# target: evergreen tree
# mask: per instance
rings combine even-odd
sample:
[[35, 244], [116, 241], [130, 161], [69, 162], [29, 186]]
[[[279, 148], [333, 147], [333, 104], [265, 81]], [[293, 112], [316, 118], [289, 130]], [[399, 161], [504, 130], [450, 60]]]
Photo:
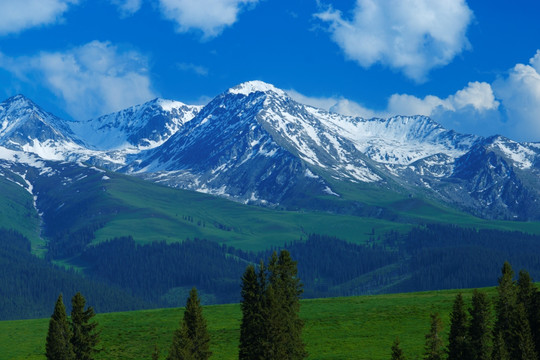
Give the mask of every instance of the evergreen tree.
[[425, 337], [426, 339], [424, 357], [425, 360], [440, 360], [444, 359], [443, 342], [441, 336], [442, 326], [442, 322], [440, 317], [438, 313], [430, 314], [431, 320], [430, 331]]
[[262, 261], [257, 275], [254, 266], [248, 266], [242, 279], [242, 319], [239, 352], [239, 359], [276, 359], [291, 360], [304, 359], [307, 355], [301, 336], [303, 326], [303, 322], [299, 317], [300, 304], [299, 299], [302, 292], [302, 285], [297, 276], [297, 263], [291, 259], [289, 252], [282, 250], [279, 255], [274, 252], [271, 257], [267, 269]]
[[538, 306], [539, 292], [532, 279], [527, 271], [521, 270], [518, 275], [517, 290], [517, 299], [518, 303], [523, 304], [524, 308], [531, 332], [532, 339], [535, 345], [535, 350], [537, 354], [540, 353], [540, 310]]
[[308, 356], [301, 335], [302, 335], [303, 321], [299, 318], [300, 304], [300, 296], [303, 292], [301, 283], [297, 275], [297, 262], [293, 261], [288, 251], [282, 249], [279, 256], [274, 252], [269, 262], [268, 269], [268, 287], [266, 291], [266, 301], [268, 320], [268, 354], [271, 359], [287, 359], [292, 360], [303, 359]]
[[517, 340], [518, 347], [516, 359], [523, 360], [536, 360], [537, 358], [536, 352], [534, 347], [534, 343], [530, 329], [529, 323], [523, 303], [518, 303], [516, 313], [516, 324], [514, 325], [514, 329]]
[[62, 294], [60, 294], [56, 302], [54, 310], [49, 323], [49, 327], [46, 342], [46, 358], [50, 360], [74, 360], [76, 359], [70, 342], [71, 332], [66, 313], [65, 307], [63, 303]]
[[397, 336], [391, 348], [391, 360], [404, 360], [406, 359], [400, 346], [400, 342], [398, 337]]
[[190, 338], [186, 323], [183, 322], [180, 329], [175, 330], [173, 337], [172, 344], [168, 355], [167, 360], [196, 360], [193, 354], [194, 350], [193, 343]]
[[510, 360], [510, 356], [507, 349], [506, 344], [504, 340], [501, 332], [496, 332], [494, 336], [493, 346], [492, 359], [493, 360]]
[[524, 305], [527, 315], [533, 313], [532, 309], [534, 305], [534, 299], [537, 289], [534, 284], [528, 272], [524, 270], [521, 270], [518, 275], [517, 288], [517, 299], [518, 303], [522, 303]]
[[175, 331], [171, 348], [168, 358], [170, 360], [208, 360], [212, 354], [209, 349], [210, 337], [207, 328], [206, 321], [202, 313], [202, 309], [196, 288], [192, 288], [188, 297], [185, 311], [183, 317], [181, 328]]
[[509, 355], [513, 359], [518, 359], [519, 355], [519, 344], [514, 327], [516, 320], [517, 293], [515, 283], [513, 279], [514, 273], [509, 263], [505, 262], [502, 268], [502, 274], [498, 281], [497, 291], [498, 293], [498, 297], [495, 308], [496, 312], [496, 320], [494, 329], [494, 333], [501, 336]]
[[491, 360], [491, 336], [491, 312], [489, 300], [486, 294], [475, 289], [473, 292], [472, 301], [472, 306], [469, 310], [470, 315], [469, 336], [471, 355], [471, 359], [476, 360]]
[[532, 319], [530, 324], [536, 351], [540, 360], [540, 292], [536, 290], [533, 302], [533, 311], [531, 315]]
[[264, 359], [264, 341], [267, 337], [266, 332], [266, 317], [263, 311], [264, 280], [259, 283], [259, 279], [264, 276], [264, 264], [261, 262], [260, 272], [258, 276], [253, 265], [248, 266], [242, 278], [241, 302], [242, 318], [240, 327], [239, 360]]
[[469, 359], [470, 351], [468, 335], [468, 321], [462, 294], [458, 293], [455, 299], [450, 317], [451, 324], [450, 327], [448, 353], [448, 360], [465, 360]]
[[92, 307], [88, 307], [86, 310], [84, 309], [86, 301], [80, 292], [77, 292], [72, 299], [72, 309], [71, 313], [72, 331], [71, 343], [77, 360], [92, 360], [94, 359], [93, 355], [98, 351], [96, 347], [99, 342], [99, 333], [95, 330], [98, 324], [95, 322], [90, 322], [95, 315], [95, 313]]

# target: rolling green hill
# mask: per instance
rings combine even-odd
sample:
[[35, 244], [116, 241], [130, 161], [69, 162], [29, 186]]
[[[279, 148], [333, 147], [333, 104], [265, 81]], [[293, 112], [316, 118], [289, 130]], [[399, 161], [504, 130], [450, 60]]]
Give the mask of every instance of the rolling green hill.
[[[43, 176], [35, 169], [29, 168], [27, 176], [34, 186], [39, 211], [43, 214], [44, 238], [59, 249], [70, 248], [67, 254], [51, 254], [69, 265], [71, 256], [79, 254], [87, 245], [101, 242], [115, 237], [132, 236], [136, 242], [143, 244], [157, 241], [180, 242], [188, 238], [203, 238], [247, 251], [258, 251], [299, 239], [311, 233], [331, 235], [353, 243], [363, 243], [391, 231], [406, 232], [416, 225], [427, 223], [445, 223], [469, 227], [519, 231], [540, 234], [540, 223], [533, 223], [484, 220], [445, 206], [419, 195], [401, 194], [390, 189], [386, 191], [365, 185], [339, 182], [332, 184], [342, 197], [320, 196], [294, 200], [295, 206], [275, 208], [245, 205], [210, 195], [167, 187], [132, 177], [81, 166], [77, 164], [49, 162], [54, 171]], [[24, 181], [11, 172], [11, 176], [20, 186], [0, 176], [1, 215], [0, 226], [17, 230], [31, 240], [34, 253], [44, 255], [44, 242], [40, 237], [39, 219], [32, 203], [32, 197], [22, 186]]]
[[[228, 303], [238, 301], [238, 282], [247, 263], [257, 263], [272, 248], [285, 247], [299, 260], [307, 297], [371, 294], [492, 285], [490, 272], [506, 260], [528, 268], [534, 276], [539, 277], [538, 238], [523, 233], [540, 234], [540, 223], [489, 221], [471, 216], [419, 196], [379, 190], [369, 186], [349, 183], [338, 188], [343, 197], [325, 196], [308, 198], [305, 205], [294, 208], [268, 208], [241, 204], [209, 195], [166, 187], [140, 179], [73, 163], [49, 162], [47, 173], [42, 169], [14, 169], [18, 174], [23, 174], [34, 187], [24, 190], [25, 180], [12, 172], [12, 181], [0, 177], [1, 205], [5, 227], [17, 230], [28, 237], [34, 254], [45, 255], [46, 260], [73, 269], [92, 280], [116, 286], [156, 307], [179, 306], [176, 295], [195, 285], [206, 295], [210, 303]], [[38, 236], [40, 228], [48, 243], [48, 252]], [[39, 219], [29, 189], [37, 198], [37, 209], [43, 215]], [[309, 241], [311, 234], [325, 235], [317, 241]], [[21, 312], [9, 318], [26, 318], [28, 314]], [[24, 274], [20, 274], [19, 284], [24, 284]], [[505, 230], [466, 230], [460, 228]], [[34, 274], [34, 281], [39, 282], [38, 274]], [[461, 277], [469, 272], [475, 276]], [[40, 302], [41, 310], [48, 304]]]
[[540, 223], [509, 222], [484, 220], [420, 197], [411, 197], [391, 191], [384, 191], [364, 185], [350, 183], [338, 185], [342, 197], [327, 196], [307, 198], [293, 209], [269, 208], [241, 204], [221, 198], [196, 192], [170, 188], [133, 177], [108, 172], [106, 174], [66, 163], [57, 176], [36, 177], [35, 189], [39, 191], [38, 208], [44, 213], [45, 235], [52, 242], [69, 243], [82, 237], [84, 245], [101, 242], [111, 238], [131, 235], [137, 243], [148, 243], [157, 241], [176, 242], [191, 238], [203, 238], [244, 250], [258, 251], [299, 239], [311, 233], [332, 235], [353, 243], [364, 243], [370, 239], [391, 231], [406, 232], [416, 225], [426, 223], [444, 223], [479, 228], [490, 228], [540, 233]]
[[36, 211], [33, 206], [33, 200], [31, 194], [22, 187], [22, 179], [13, 173], [12, 177], [0, 177], [0, 228], [13, 228], [25, 236], [31, 241], [34, 254], [44, 255], [45, 249], [45, 243], [40, 237], [40, 229], [39, 218]]
[[[362, 359], [381, 360], [389, 358], [391, 344], [398, 335], [407, 358], [412, 359], [422, 356], [425, 335], [429, 329], [429, 314], [438, 311], [443, 319], [445, 340], [449, 329], [448, 318], [457, 290], [446, 291], [306, 300], [301, 303], [301, 317], [305, 322], [303, 337], [310, 355], [308, 359]], [[103, 351], [97, 355], [96, 359], [149, 359], [156, 343], [161, 351], [161, 359], [165, 359], [173, 333], [182, 317], [182, 309], [160, 309], [120, 313], [98, 314], [97, 319], [100, 325]], [[0, 359], [44, 359], [44, 350], [48, 319], [0, 322]], [[215, 359], [236, 359], [241, 315], [238, 304], [204, 307], [204, 313], [208, 323], [212, 339], [211, 348]], [[465, 301], [469, 302], [471, 290], [463, 290]], [[493, 288], [485, 290], [493, 297], [495, 293]]]

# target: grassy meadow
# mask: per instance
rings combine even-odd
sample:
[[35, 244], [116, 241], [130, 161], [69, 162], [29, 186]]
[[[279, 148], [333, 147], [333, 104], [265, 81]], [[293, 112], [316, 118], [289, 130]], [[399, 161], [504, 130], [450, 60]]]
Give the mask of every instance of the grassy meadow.
[[[9, 180], [4, 177], [0, 176], [0, 228], [14, 228], [29, 239], [32, 245], [32, 249], [35, 254], [42, 256], [45, 252], [45, 241], [39, 237], [40, 229], [39, 218], [36, 213], [34, 208], [32, 195], [19, 184]], [[19, 183], [22, 183], [22, 179], [18, 178]]]
[[[352, 243], [365, 243], [372, 235], [378, 236], [392, 230], [405, 233], [418, 223], [435, 223], [458, 224], [465, 227], [486, 228], [534, 233], [540, 233], [540, 222], [531, 222], [489, 221], [425, 200], [402, 197], [367, 188], [358, 189], [359, 185], [342, 185], [344, 194], [353, 201], [359, 201], [375, 205], [378, 194], [380, 205], [395, 212], [401, 219], [389, 219], [357, 216], [349, 214], [335, 214], [322, 210], [290, 211], [245, 205], [213, 196], [190, 191], [169, 188], [131, 177], [116, 174], [112, 175], [106, 187], [106, 195], [125, 211], [109, 218], [101, 229], [97, 230], [94, 242], [100, 242], [115, 237], [131, 235], [137, 243], [146, 243], [162, 240], [168, 242], [182, 241], [187, 238], [204, 238], [248, 251], [257, 251], [297, 240], [311, 233], [332, 235]], [[186, 216], [192, 217], [187, 221]]]
[[[457, 290], [415, 293], [302, 300], [301, 317], [305, 322], [303, 336], [310, 359], [363, 359], [380, 360], [389, 358], [391, 344], [398, 335], [408, 360], [422, 357], [425, 335], [429, 329], [429, 314], [438, 311], [443, 319], [445, 339], [449, 328], [449, 315]], [[156, 343], [161, 352], [160, 359], [165, 359], [174, 330], [178, 327], [184, 309], [159, 309], [118, 313], [98, 314], [96, 318], [102, 331], [101, 344], [104, 350], [97, 355], [96, 359], [150, 359]], [[45, 341], [49, 319], [0, 322], [0, 359], [44, 359]], [[241, 313], [239, 304], [204, 306], [204, 313], [208, 323], [212, 341], [213, 359], [238, 359], [237, 351]], [[465, 301], [469, 303], [472, 290], [463, 290]], [[494, 294], [493, 289], [487, 289], [490, 295]]]

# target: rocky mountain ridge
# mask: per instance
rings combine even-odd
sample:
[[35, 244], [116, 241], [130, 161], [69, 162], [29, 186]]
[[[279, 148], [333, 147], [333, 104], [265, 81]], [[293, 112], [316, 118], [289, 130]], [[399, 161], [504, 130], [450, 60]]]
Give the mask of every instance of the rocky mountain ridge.
[[83, 162], [141, 177], [171, 186], [219, 195], [241, 202], [277, 206], [287, 199], [324, 196], [339, 198], [342, 194], [332, 185], [338, 182], [367, 185], [418, 196], [423, 196], [446, 203], [485, 218], [524, 220], [540, 219], [539, 201], [540, 195], [540, 144], [516, 142], [498, 135], [488, 138], [456, 133], [423, 116], [397, 116], [387, 119], [364, 119], [340, 115], [298, 103], [281, 90], [259, 80], [238, 85], [217, 96], [205, 106], [192, 106], [168, 100], [157, 99], [119, 112], [83, 122], [67, 122], [44, 111], [23, 96], [13, 97], [0, 104], [0, 157], [8, 161], [18, 161], [13, 153], [32, 154], [46, 160]]

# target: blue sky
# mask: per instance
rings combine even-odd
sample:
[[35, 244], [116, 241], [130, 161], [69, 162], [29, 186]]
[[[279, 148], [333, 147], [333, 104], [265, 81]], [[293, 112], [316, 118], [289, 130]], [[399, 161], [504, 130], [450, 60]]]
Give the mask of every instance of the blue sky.
[[196, 104], [203, 103], [226, 89], [244, 81], [262, 80], [285, 90], [297, 100], [340, 113], [365, 117], [423, 114], [456, 131], [483, 135], [502, 134], [517, 140], [540, 141], [540, 2], [536, 0], [439, 0], [44, 0], [1, 0], [0, 5], [0, 90], [3, 99], [21, 92], [49, 111], [67, 119], [86, 119], [160, 97]]

